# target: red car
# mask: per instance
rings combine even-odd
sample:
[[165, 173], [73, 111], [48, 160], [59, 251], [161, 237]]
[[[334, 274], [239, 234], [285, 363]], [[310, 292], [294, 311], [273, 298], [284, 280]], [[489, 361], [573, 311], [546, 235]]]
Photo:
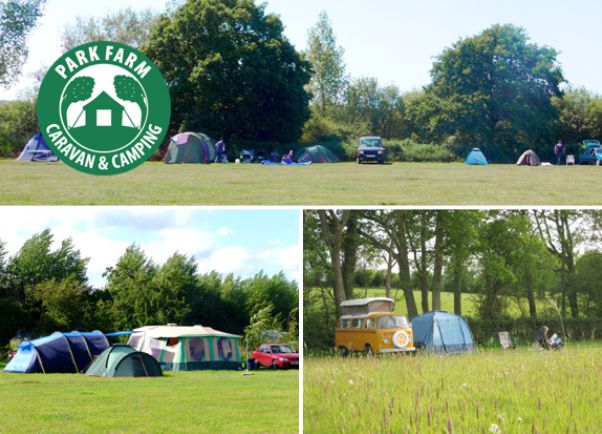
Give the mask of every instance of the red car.
[[299, 368], [299, 354], [294, 351], [291, 347], [286, 344], [263, 344], [254, 351], [252, 352], [251, 357], [254, 361], [256, 367], [264, 366], [265, 367], [271, 367], [272, 369], [283, 368]]

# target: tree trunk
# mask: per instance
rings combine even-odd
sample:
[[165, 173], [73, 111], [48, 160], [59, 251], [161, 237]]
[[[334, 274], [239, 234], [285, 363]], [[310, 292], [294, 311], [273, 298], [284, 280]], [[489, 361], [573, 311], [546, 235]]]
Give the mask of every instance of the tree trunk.
[[353, 283], [357, 260], [357, 254], [359, 245], [358, 222], [359, 216], [357, 211], [350, 210], [347, 221], [346, 230], [343, 236], [342, 247], [343, 253], [342, 264], [343, 282], [346, 298], [347, 299], [353, 298]]
[[340, 315], [340, 302], [347, 300], [344, 285], [341, 258], [341, 249], [343, 232], [346, 226], [349, 215], [349, 210], [342, 211], [340, 220], [335, 210], [319, 210], [318, 213], [324, 241], [327, 246], [330, 253], [332, 270], [334, 277], [334, 288], [335, 304], [337, 319]]
[[408, 244], [406, 236], [406, 217], [401, 211], [399, 216], [400, 222], [400, 231], [398, 235], [398, 251], [397, 262], [399, 266], [399, 275], [402, 288], [404, 292], [405, 299], [408, 312], [408, 316], [413, 317], [417, 316], [418, 314], [417, 308], [412, 288], [410, 274], [410, 267], [408, 255]]
[[421, 304], [423, 313], [429, 312], [429, 299], [427, 273], [427, 245], [426, 247], [427, 238], [428, 215], [424, 211], [421, 216], [421, 227], [420, 238], [421, 244], [420, 273], [421, 297]]
[[391, 289], [392, 271], [394, 263], [392, 255], [388, 252], [387, 261], [387, 268], [385, 281], [386, 297], [390, 299], [391, 293]]
[[433, 277], [431, 289], [432, 299], [432, 308], [434, 311], [441, 310], [441, 286], [443, 262], [443, 238], [444, 234], [442, 218], [442, 211], [437, 211], [436, 219], [435, 236], [434, 259]]
[[461, 316], [462, 314], [462, 271], [462, 265], [459, 260], [455, 258], [453, 277], [454, 304], [454, 314]]

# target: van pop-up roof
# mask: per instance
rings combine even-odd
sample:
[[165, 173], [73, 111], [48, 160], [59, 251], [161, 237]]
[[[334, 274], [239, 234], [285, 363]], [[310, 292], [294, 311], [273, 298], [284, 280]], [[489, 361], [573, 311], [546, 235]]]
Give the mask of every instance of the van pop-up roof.
[[341, 315], [352, 315], [365, 314], [379, 312], [392, 312], [393, 308], [394, 300], [386, 297], [374, 297], [370, 298], [356, 299], [344, 301], [340, 303], [341, 311]]

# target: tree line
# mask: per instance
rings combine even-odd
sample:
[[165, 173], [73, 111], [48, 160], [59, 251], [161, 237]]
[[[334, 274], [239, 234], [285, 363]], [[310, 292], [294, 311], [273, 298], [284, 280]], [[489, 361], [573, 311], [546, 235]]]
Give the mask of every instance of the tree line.
[[100, 288], [92, 287], [87, 278], [88, 258], [83, 257], [70, 239], [63, 240], [58, 248], [53, 249], [54, 236], [49, 229], [29, 238], [17, 253], [9, 257], [4, 242], [0, 242], [0, 349], [14, 337], [34, 337], [60, 331], [99, 329], [104, 332], [133, 329], [144, 325], [174, 323], [191, 325], [198, 324], [237, 334], [248, 332], [256, 334], [261, 329], [288, 331], [293, 337], [298, 335], [298, 294], [295, 282], [289, 280], [281, 273], [269, 276], [261, 272], [253, 277], [244, 279], [231, 274], [223, 276], [214, 271], [201, 273], [193, 257], [174, 252], [163, 264], [154, 263], [136, 243], [129, 246], [115, 264], [105, 269], [106, 286]]
[[[565, 78], [555, 48], [532, 43], [525, 29], [512, 25], [494, 25], [478, 34], [460, 39], [434, 57], [430, 82], [421, 89], [404, 93], [395, 85], [379, 83], [375, 77], [350, 77], [346, 71], [343, 48], [337, 44], [336, 34], [325, 11], [320, 14], [316, 23], [308, 32], [307, 50], [299, 51], [284, 37], [282, 20], [251, 0], [175, 0], [161, 13], [124, 9], [99, 17], [78, 17], [63, 29], [62, 46], [65, 51], [81, 43], [99, 40], [114, 40], [139, 48], [158, 65], [169, 85], [172, 102], [171, 133], [198, 129], [214, 136], [224, 136], [234, 144], [229, 151], [235, 153], [239, 147], [254, 147], [260, 151], [295, 148], [307, 143], [323, 143], [344, 158], [353, 156], [357, 136], [373, 134], [389, 139], [391, 159], [448, 161], [462, 157], [471, 147], [480, 146], [491, 161], [514, 162], [523, 150], [531, 148], [545, 158], [550, 158], [555, 141], [562, 138], [575, 154], [578, 141], [602, 136], [602, 98], [586, 89], [572, 87]], [[42, 13], [40, 0], [12, 1], [0, 7], [0, 15], [23, 25], [11, 27], [0, 55], [0, 85], [9, 84], [18, 74], [27, 54], [24, 38]], [[35, 97], [37, 90], [33, 88], [27, 101], [10, 102], [0, 105], [0, 153], [5, 154], [18, 151], [35, 127]]]
[[398, 291], [410, 318], [429, 311], [442, 309], [442, 292], [450, 293], [453, 298], [453, 312], [464, 316], [463, 295], [470, 294], [474, 307], [470, 318], [478, 322], [511, 324], [517, 318], [510, 313], [513, 304], [519, 307], [520, 315], [530, 327], [540, 322], [558, 318], [567, 322], [602, 318], [602, 282], [599, 278], [602, 261], [599, 233], [602, 222], [602, 212], [589, 210], [497, 210], [493, 211], [455, 210], [402, 211], [398, 210], [317, 210], [304, 212], [304, 332], [308, 346], [330, 346], [340, 303], [344, 300], [366, 296], [367, 292], [358, 282], [362, 282], [367, 270], [383, 276], [384, 295], [394, 298]]

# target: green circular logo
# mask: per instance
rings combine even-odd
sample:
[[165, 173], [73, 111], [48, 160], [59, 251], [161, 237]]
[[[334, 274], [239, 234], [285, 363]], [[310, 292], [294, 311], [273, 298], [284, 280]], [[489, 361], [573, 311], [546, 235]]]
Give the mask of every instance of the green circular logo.
[[171, 106], [168, 88], [160, 71], [144, 54], [129, 46], [114, 42], [94, 42], [78, 46], [66, 53], [53, 64], [44, 78], [38, 96], [37, 111], [40, 130], [49, 146], [62, 161], [74, 168], [86, 173], [98, 175], [115, 175], [132, 169], [146, 161], [156, 150], [167, 133], [171, 114]]

